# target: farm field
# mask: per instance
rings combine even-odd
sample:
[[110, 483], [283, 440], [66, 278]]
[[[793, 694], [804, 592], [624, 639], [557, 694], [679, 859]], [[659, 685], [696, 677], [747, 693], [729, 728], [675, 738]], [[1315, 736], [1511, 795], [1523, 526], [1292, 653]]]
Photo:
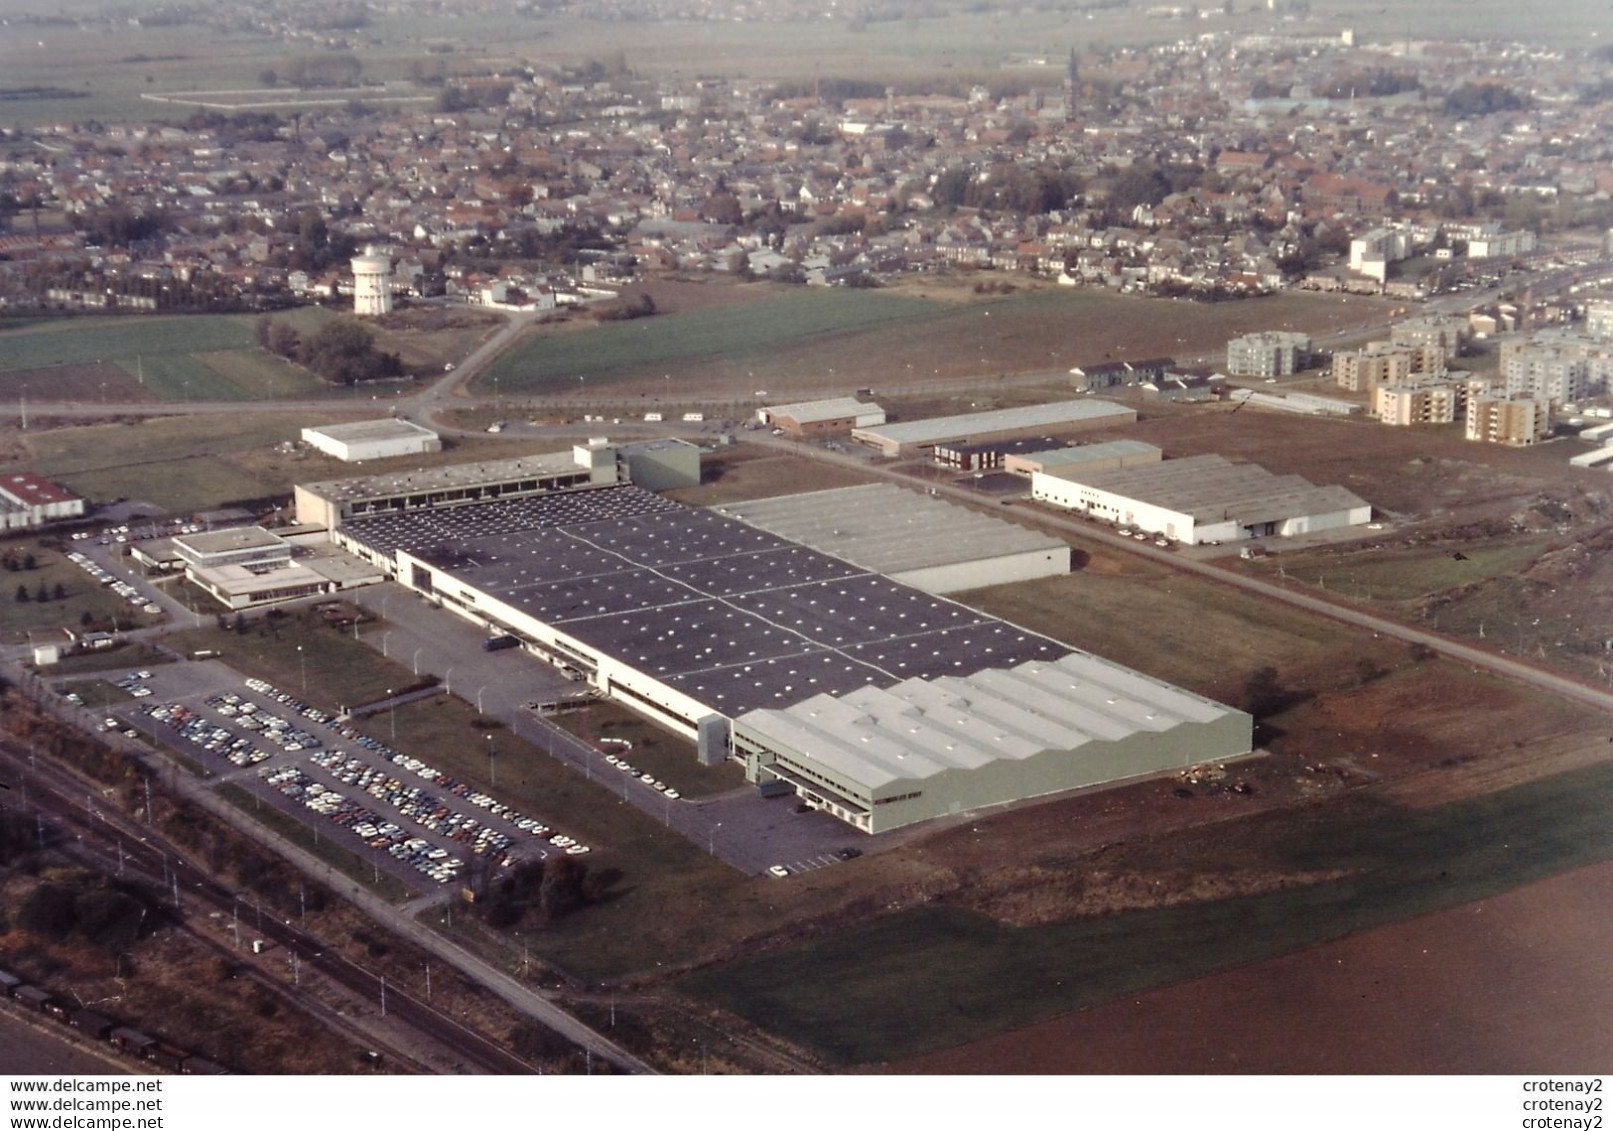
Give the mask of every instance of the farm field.
[[1271, 959], [887, 1066], [890, 1071], [927, 1073], [1303, 1073], [1307, 1074], [1598, 1073], [1613, 1054], [1613, 1003], [1602, 957], [1613, 944], [1613, 868], [1604, 863], [1577, 869], [1478, 901], [1371, 930]]
[[[265, 354], [254, 345], [251, 315], [195, 315], [164, 317], [91, 317], [34, 321], [0, 331], [0, 398], [119, 403], [153, 401], [247, 400], [346, 396], [348, 391], [329, 387], [305, 370]], [[302, 329], [316, 325], [324, 312], [296, 313], [290, 319]]]
[[593, 399], [603, 395], [691, 398], [749, 398], [764, 388], [773, 400], [846, 393], [857, 386], [885, 389], [1043, 371], [1060, 376], [1079, 363], [1146, 355], [1194, 356], [1224, 350], [1227, 338], [1254, 329], [1286, 325], [1320, 333], [1363, 324], [1380, 305], [1298, 293], [1245, 302], [1210, 305], [1047, 288], [1009, 295], [960, 298], [954, 283], [937, 296], [910, 286], [876, 291], [766, 288], [766, 298], [741, 304], [710, 306], [645, 319], [536, 332], [476, 377], [475, 391], [491, 392], [496, 374], [500, 392], [544, 393]]
[[[1063, 76], [1058, 62], [1066, 48], [1171, 41], [1190, 30], [1184, 21], [1157, 18], [1137, 7], [1084, 10], [951, 11], [942, 17], [799, 22], [599, 21], [566, 14], [539, 18], [466, 12], [451, 16], [421, 11], [371, 13], [361, 59], [365, 84], [398, 83], [419, 60], [447, 61], [449, 73], [509, 70], [535, 61], [543, 67], [580, 66], [592, 60], [621, 57], [633, 71], [650, 75], [687, 74], [691, 65], [716, 76], [809, 80], [816, 75], [964, 90], [976, 83], [1055, 87]], [[137, 26], [115, 19], [79, 27], [44, 27], [0, 41], [0, 70], [7, 78], [0, 96], [0, 123], [19, 126], [73, 119], [112, 122], [184, 119], [195, 111], [190, 105], [144, 99], [145, 94], [193, 97], [199, 92], [239, 92], [204, 98], [210, 102], [255, 101], [263, 69], [284, 66], [299, 51], [265, 36], [223, 31], [194, 22], [173, 27]], [[1528, 10], [1494, 0], [1439, 0], [1402, 12], [1363, 0], [1316, 0], [1307, 19], [1280, 21], [1261, 9], [1226, 18], [1217, 13], [1203, 30], [1336, 36], [1342, 26], [1354, 27], [1361, 41], [1443, 34], [1458, 24], [1477, 37], [1521, 38], [1561, 45], [1582, 45], [1590, 13], [1584, 3], [1560, 3]], [[366, 87], [376, 98], [431, 91]], [[46, 88], [42, 96], [23, 96], [31, 88]], [[101, 8], [73, 5], [71, 14]]]
[[1364, 795], [1299, 814], [1268, 813], [1241, 824], [1184, 834], [1172, 844], [1180, 860], [1215, 861], [1227, 843], [1259, 843], [1266, 858], [1289, 873], [1339, 872], [1340, 877], [1254, 895], [1015, 927], [942, 904], [889, 916], [817, 941], [702, 970], [681, 980], [685, 989], [849, 1065], [895, 1060], [1248, 964], [1433, 912], [1467, 905], [1546, 878], [1613, 858], [1613, 835], [1604, 818], [1613, 797], [1613, 767], [1605, 763], [1430, 810], [1402, 810]]
[[235, 417], [216, 415], [146, 419], [138, 422], [65, 428], [26, 435], [29, 467], [96, 502], [126, 498], [176, 513], [192, 512], [230, 502], [287, 493], [300, 471], [295, 456], [275, 456], [274, 445], [297, 439], [303, 426], [330, 421], [330, 415], [257, 413]]

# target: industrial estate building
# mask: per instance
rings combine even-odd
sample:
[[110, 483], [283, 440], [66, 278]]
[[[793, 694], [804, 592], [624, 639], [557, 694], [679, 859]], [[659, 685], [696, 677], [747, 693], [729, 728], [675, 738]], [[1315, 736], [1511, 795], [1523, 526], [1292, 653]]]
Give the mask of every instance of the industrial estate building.
[[356, 462], [441, 451], [441, 438], [432, 430], [398, 418], [383, 419], [304, 428], [301, 435], [304, 442], [325, 453], [345, 462]]
[[1038, 660], [956, 676], [908, 679], [887, 687], [870, 684], [838, 696], [820, 693], [787, 708], [766, 708], [742, 714], [733, 724], [733, 747], [754, 780], [783, 780], [807, 801], [871, 833], [943, 815], [1191, 765], [1213, 750], [1246, 752], [1251, 744], [1250, 716], [1086, 653], [1072, 651], [1052, 660]]
[[[908, 585], [848, 559], [886, 557], [892, 569], [928, 582], [979, 584], [1016, 578], [1021, 558], [1068, 569], [1067, 549], [1025, 531], [1021, 547], [1011, 525], [940, 504], [952, 520], [951, 535], [926, 498], [886, 486], [747, 505], [747, 520], [682, 506], [632, 486], [576, 484], [571, 488], [473, 504], [374, 509], [339, 521], [337, 540], [385, 567], [403, 585], [501, 635], [662, 724], [697, 739], [703, 762], [738, 757], [754, 782], [785, 782], [810, 804], [872, 833], [941, 814], [1247, 754], [1253, 738], [1250, 717]], [[846, 553], [836, 557], [759, 528], [763, 520], [791, 526]], [[877, 517], [914, 516], [903, 547], [873, 528]], [[863, 535], [841, 537], [829, 514], [837, 506], [865, 527]], [[948, 562], [954, 543], [983, 542], [988, 554]], [[845, 726], [820, 725], [815, 719], [849, 711]]]
[[1004, 471], [1028, 477], [1040, 472], [1056, 472], [1078, 466], [1087, 471], [1095, 471], [1159, 462], [1164, 454], [1157, 446], [1134, 440], [1116, 440], [1010, 455], [1004, 460]]
[[247, 527], [176, 536], [171, 541], [172, 549], [184, 566], [186, 578], [212, 596], [228, 609], [237, 610], [331, 592], [343, 587], [343, 574], [362, 584], [381, 580], [373, 571], [360, 571], [360, 577], [341, 563], [333, 573], [319, 570], [315, 564], [293, 561], [293, 547], [290, 541], [260, 527]]
[[935, 418], [854, 429], [851, 438], [879, 449], [886, 457], [908, 457], [935, 449], [938, 445], [970, 443], [979, 444], [1043, 436], [1051, 432], [1075, 432], [1136, 421], [1136, 411], [1104, 400], [1086, 399]]
[[952, 503], [887, 484], [870, 484], [722, 505], [712, 509], [779, 536], [930, 593], [944, 593], [1068, 573], [1071, 567], [1070, 547], [1062, 541]]
[[855, 428], [874, 427], [886, 423], [886, 413], [878, 404], [861, 401], [851, 396], [813, 401], [763, 407], [757, 410], [757, 418], [762, 424], [778, 428], [790, 435], [809, 436], [846, 433]]
[[631, 480], [662, 489], [699, 484], [699, 448], [678, 438], [615, 446], [603, 439], [593, 439], [569, 451], [296, 485], [294, 495], [297, 522], [335, 531], [344, 520], [379, 513], [396, 513], [531, 496], [586, 486], [603, 486]]
[[85, 512], [85, 500], [55, 483], [29, 472], [8, 472], [0, 476], [0, 531], [38, 528], [51, 521], [81, 517]]
[[1254, 464], [1234, 464], [1217, 455], [1203, 455], [1139, 466], [1092, 472], [1078, 466], [1032, 476], [1032, 499], [1140, 529], [1191, 545], [1211, 541], [1230, 541], [1271, 536], [1287, 536], [1370, 522], [1371, 505], [1340, 486], [1316, 486], [1296, 475], [1277, 476]]

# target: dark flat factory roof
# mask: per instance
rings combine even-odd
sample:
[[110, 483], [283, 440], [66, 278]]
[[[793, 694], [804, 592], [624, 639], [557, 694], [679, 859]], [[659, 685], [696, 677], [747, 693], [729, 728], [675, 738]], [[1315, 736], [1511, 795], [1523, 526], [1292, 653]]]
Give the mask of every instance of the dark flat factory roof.
[[345, 530], [376, 548], [403, 549], [444, 572], [731, 716], [758, 707], [784, 707], [820, 692], [838, 693], [869, 684], [887, 687], [907, 678], [965, 674], [1069, 654], [1066, 646], [720, 515], [672, 503], [634, 487], [621, 486], [405, 515], [369, 517], [346, 524]]

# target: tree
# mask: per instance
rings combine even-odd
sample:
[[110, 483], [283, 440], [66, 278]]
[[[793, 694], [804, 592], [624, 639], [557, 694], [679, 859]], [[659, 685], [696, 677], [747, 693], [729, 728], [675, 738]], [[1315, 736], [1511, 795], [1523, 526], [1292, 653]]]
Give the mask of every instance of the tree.
[[538, 895], [539, 908], [544, 918], [551, 921], [560, 919], [581, 907], [585, 901], [583, 886], [587, 871], [584, 865], [570, 856], [560, 856], [545, 864]]
[[55, 585], [53, 592], [53, 599], [59, 601], [65, 599], [67, 595], [65, 587], [63, 583], [59, 582]]
[[19, 583], [16, 590], [15, 601], [19, 603], [25, 603], [29, 601], [30, 597], [27, 588], [25, 584]]
[[45, 582], [41, 581], [38, 586], [35, 596], [36, 601], [43, 603], [48, 602], [51, 598], [50, 590]]
[[38, 566], [37, 560], [34, 554], [28, 552], [23, 559], [23, 568], [30, 571], [35, 570]]

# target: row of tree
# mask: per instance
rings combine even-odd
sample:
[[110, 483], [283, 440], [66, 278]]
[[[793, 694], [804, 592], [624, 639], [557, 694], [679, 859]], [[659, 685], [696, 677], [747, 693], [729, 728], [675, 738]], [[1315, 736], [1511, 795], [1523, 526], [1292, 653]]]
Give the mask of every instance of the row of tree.
[[52, 590], [43, 580], [31, 596], [27, 584], [19, 583], [15, 592], [15, 601], [19, 603], [25, 603], [31, 600], [43, 603], [53, 600], [63, 600], [68, 596], [64, 585], [58, 582]]
[[354, 318], [340, 317], [326, 323], [305, 339], [292, 325], [266, 315], [254, 324], [256, 343], [267, 351], [302, 365], [331, 384], [348, 385], [403, 376], [403, 366], [397, 354], [376, 349], [372, 331]]

